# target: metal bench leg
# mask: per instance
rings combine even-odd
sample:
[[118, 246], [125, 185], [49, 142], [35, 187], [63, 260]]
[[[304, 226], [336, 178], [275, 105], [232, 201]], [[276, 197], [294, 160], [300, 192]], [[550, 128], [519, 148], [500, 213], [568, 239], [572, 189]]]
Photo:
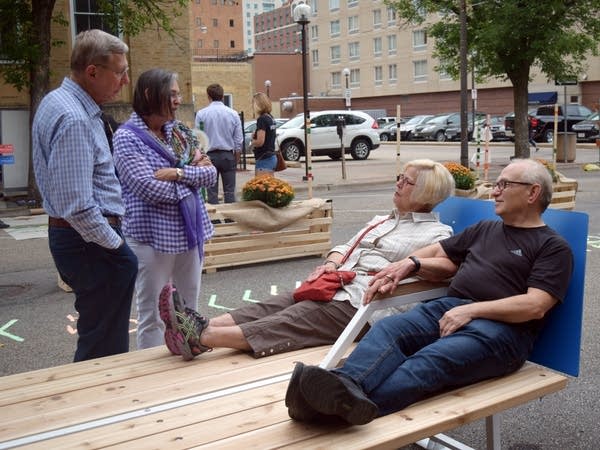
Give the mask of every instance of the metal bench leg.
[[473, 448], [453, 439], [446, 435], [442, 434], [438, 434], [436, 435], [416, 442], [415, 444], [419, 446], [428, 450], [475, 450]]
[[486, 425], [487, 447], [488, 450], [501, 450], [501, 419], [500, 414], [496, 414], [486, 417]]

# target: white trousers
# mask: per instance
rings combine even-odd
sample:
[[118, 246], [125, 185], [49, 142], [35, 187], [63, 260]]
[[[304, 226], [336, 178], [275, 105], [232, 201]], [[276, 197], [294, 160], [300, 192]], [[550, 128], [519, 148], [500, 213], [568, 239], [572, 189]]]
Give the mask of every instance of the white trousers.
[[158, 306], [158, 300], [160, 292], [167, 283], [172, 282], [176, 287], [180, 297], [184, 300], [185, 306], [197, 310], [197, 301], [199, 296], [201, 284], [202, 261], [200, 260], [197, 248], [178, 254], [171, 254], [157, 251], [150, 246], [129, 237], [127, 243], [136, 255], [138, 259], [138, 273], [135, 286], [135, 294], [137, 313], [137, 349], [142, 349], [164, 345], [164, 325], [159, 315]]

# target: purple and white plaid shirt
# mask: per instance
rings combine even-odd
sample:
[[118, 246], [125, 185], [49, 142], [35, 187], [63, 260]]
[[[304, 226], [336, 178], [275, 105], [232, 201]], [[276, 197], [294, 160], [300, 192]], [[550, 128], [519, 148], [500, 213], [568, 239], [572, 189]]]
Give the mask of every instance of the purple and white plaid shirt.
[[[114, 135], [114, 160], [118, 175], [121, 182], [126, 210], [123, 222], [123, 233], [127, 236], [149, 245], [156, 250], [167, 253], [182, 253], [189, 250], [185, 230], [185, 224], [179, 208], [179, 201], [201, 188], [213, 185], [217, 179], [216, 169], [212, 166], [183, 166], [184, 176], [180, 181], [159, 181], [154, 176], [154, 172], [160, 168], [171, 167], [170, 162], [146, 145], [131, 131], [125, 128], [119, 128]], [[214, 230], [203, 202], [201, 212], [204, 241], [212, 237]], [[150, 132], [143, 120], [134, 112], [131, 116], [132, 123], [139, 128]], [[167, 138], [167, 142], [171, 142], [172, 132], [175, 121], [165, 123], [163, 130]], [[173, 155], [173, 149], [163, 143], [166, 149]]]

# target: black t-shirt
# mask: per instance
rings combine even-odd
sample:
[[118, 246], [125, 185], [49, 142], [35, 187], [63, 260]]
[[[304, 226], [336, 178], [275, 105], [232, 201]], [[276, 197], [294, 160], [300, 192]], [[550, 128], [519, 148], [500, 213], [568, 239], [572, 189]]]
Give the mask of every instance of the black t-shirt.
[[529, 287], [538, 288], [562, 301], [565, 297], [573, 266], [573, 255], [568, 243], [552, 229], [547, 226], [532, 228], [519, 228], [506, 225], [501, 221], [484, 221], [467, 228], [458, 234], [440, 242], [444, 250], [451, 260], [460, 266], [450, 285], [448, 295], [478, 301], [493, 300], [526, 293]]
[[263, 157], [267, 157], [273, 155], [275, 148], [276, 126], [275, 122], [272, 117], [268, 114], [262, 114], [257, 120], [257, 126], [256, 130], [265, 130], [265, 139], [263, 145], [260, 147], [255, 147], [253, 150], [256, 159], [260, 159]]

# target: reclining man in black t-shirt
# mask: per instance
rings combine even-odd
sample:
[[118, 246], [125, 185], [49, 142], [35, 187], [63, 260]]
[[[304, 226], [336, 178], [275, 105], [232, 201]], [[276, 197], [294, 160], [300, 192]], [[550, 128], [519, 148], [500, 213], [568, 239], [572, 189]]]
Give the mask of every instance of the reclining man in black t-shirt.
[[572, 270], [573, 256], [568, 244], [543, 222], [541, 215], [552, 199], [552, 180], [546, 168], [535, 160], [515, 160], [501, 172], [494, 186], [495, 211], [503, 221], [484, 221], [467, 228], [462, 233], [416, 251], [410, 257], [391, 264], [373, 278], [363, 300], [367, 304], [378, 293], [387, 293], [402, 279], [415, 275], [430, 280], [442, 280], [452, 276], [448, 296], [424, 303], [407, 312], [385, 318], [375, 324], [360, 342], [341, 368], [330, 371], [314, 366], [296, 365], [288, 387], [286, 403], [290, 417], [299, 420], [312, 421], [335, 417], [352, 424], [365, 424], [377, 417], [401, 410], [411, 404], [444, 391], [517, 371], [527, 359], [548, 311], [565, 296]]

